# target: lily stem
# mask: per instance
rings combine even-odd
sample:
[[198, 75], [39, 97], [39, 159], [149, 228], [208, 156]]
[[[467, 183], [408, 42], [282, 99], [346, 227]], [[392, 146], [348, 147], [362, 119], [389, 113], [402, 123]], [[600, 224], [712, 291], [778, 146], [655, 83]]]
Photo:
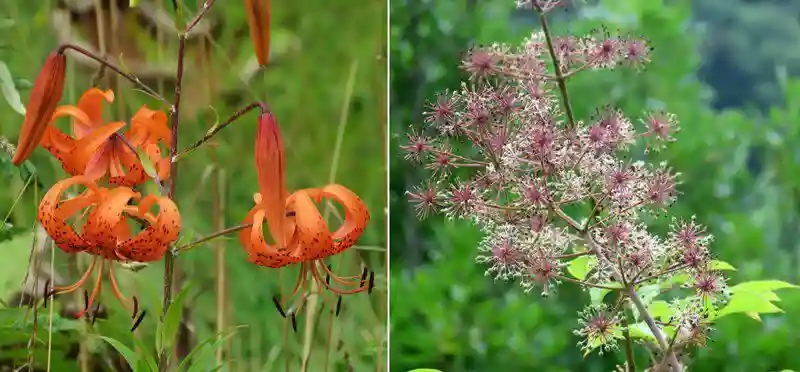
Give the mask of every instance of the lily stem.
[[[181, 89], [184, 65], [185, 44], [186, 40], [185, 35], [179, 35], [179, 44], [175, 92], [175, 96], [170, 119], [171, 125], [171, 157], [174, 157], [177, 153], [179, 129], [179, 122]], [[172, 295], [174, 271], [174, 256], [170, 254], [165, 256], [164, 288], [162, 310], [162, 322], [166, 315], [168, 310], [172, 302]], [[171, 200], [175, 200], [175, 195], [178, 177], [178, 162], [171, 162], [170, 173], [170, 182], [168, 196]], [[169, 365], [169, 355], [168, 350], [163, 349], [159, 351], [159, 372], [167, 372]]]
[[214, 4], [215, 0], [205, 0], [200, 11], [198, 13], [188, 24], [185, 29], [184, 33], [188, 35], [190, 32], [199, 22], [212, 7]]
[[215, 124], [206, 132], [205, 136], [189, 147], [181, 151], [172, 157], [173, 164], [175, 163], [198, 148], [200, 146], [215, 136], [220, 131], [254, 108], [259, 108], [262, 114], [269, 112], [268, 106], [262, 102], [254, 102], [236, 112], [228, 119], [224, 122]]
[[140, 80], [136, 75], [122, 71], [120, 68], [103, 58], [95, 55], [91, 52], [78, 46], [71, 44], [63, 44], [57, 49], [57, 53], [62, 54], [68, 49], [70, 49], [83, 55], [105, 66], [121, 76], [132, 82], [148, 94], [166, 104], [171, 104], [168, 100]]
[[215, 239], [253, 226], [252, 222], [246, 224], [238, 225], [221, 230], [199, 239], [195, 241], [181, 246], [176, 248], [176, 252], [183, 253], [193, 249], [205, 243]]

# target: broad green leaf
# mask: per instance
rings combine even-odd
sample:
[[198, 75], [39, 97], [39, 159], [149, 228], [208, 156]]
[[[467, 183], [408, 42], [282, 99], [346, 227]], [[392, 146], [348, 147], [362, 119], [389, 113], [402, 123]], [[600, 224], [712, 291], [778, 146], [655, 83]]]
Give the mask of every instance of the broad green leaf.
[[4, 62], [0, 61], [0, 85], [4, 98], [13, 109], [21, 115], [25, 115], [26, 111], [25, 107], [22, 103], [14, 81], [8, 68]]
[[729, 288], [733, 292], [741, 291], [758, 292], [763, 292], [789, 288], [798, 288], [798, 286], [787, 282], [776, 280], [765, 280], [761, 281], [750, 281], [741, 283]]
[[720, 318], [724, 316], [736, 313], [756, 313], [760, 314], [767, 313], [779, 313], [784, 311], [775, 305], [761, 293], [756, 292], [739, 290], [733, 294], [729, 303], [717, 313], [716, 318]]
[[9, 18], [3, 18], [5, 19], [0, 19], [0, 29], [7, 29], [12, 27], [15, 25], [15, 21], [13, 19]]
[[572, 260], [567, 268], [568, 272], [574, 277], [579, 280], [584, 280], [589, 272], [596, 266], [596, 256], [586, 256], [578, 257]]
[[648, 311], [653, 318], [665, 320], [670, 318], [674, 313], [672, 309], [667, 302], [659, 300], [650, 303], [648, 307]]
[[655, 342], [657, 341], [651, 330], [649, 328], [646, 323], [642, 322], [637, 322], [639, 323], [632, 324], [628, 327], [631, 338], [640, 338], [647, 339], [651, 340]]
[[680, 286], [688, 282], [690, 278], [689, 274], [684, 273], [680, 273], [672, 276], [661, 284], [661, 287], [665, 289], [670, 288], [674, 286]]
[[722, 270], [733, 271], [737, 271], [737, 269], [730, 264], [724, 261], [716, 260], [712, 260], [710, 263], [710, 268], [714, 270]]
[[162, 340], [161, 345], [162, 349], [170, 350], [175, 340], [179, 324], [180, 324], [181, 316], [183, 305], [192, 286], [191, 284], [187, 284], [175, 298], [167, 310], [162, 330]]
[[[611, 292], [609, 289], [599, 288], [589, 288], [590, 297], [592, 305], [598, 305], [602, 303], [606, 295]], [[610, 282], [608, 283], [602, 283], [603, 287], [604, 286], [615, 288], [621, 288], [621, 284], [614, 282]]]
[[[140, 359], [138, 354], [123, 344], [119, 341], [115, 339], [103, 336], [96, 336], [101, 338], [112, 346], [125, 358], [129, 365], [133, 370], [133, 372], [145, 372], [140, 369], [142, 365], [139, 363]], [[155, 372], [154, 370], [149, 372]]]

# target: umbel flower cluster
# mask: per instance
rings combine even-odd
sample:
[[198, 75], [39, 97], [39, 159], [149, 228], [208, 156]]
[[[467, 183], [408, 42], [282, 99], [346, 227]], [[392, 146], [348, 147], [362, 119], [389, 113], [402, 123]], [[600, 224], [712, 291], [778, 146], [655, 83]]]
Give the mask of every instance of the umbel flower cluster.
[[[665, 150], [680, 128], [675, 115], [659, 110], [630, 117], [614, 106], [600, 107], [592, 118], [575, 118], [570, 106], [567, 81], [578, 72], [621, 67], [639, 69], [649, 63], [650, 49], [644, 39], [612, 36], [605, 32], [583, 37], [549, 35], [544, 12], [556, 5], [548, 1], [546, 10], [535, 1], [520, 5], [535, 8], [542, 15], [543, 31], [535, 31], [519, 45], [496, 44], [471, 50], [461, 65], [470, 76], [458, 90], [442, 92], [428, 105], [422, 125], [412, 125], [403, 148], [406, 159], [434, 174], [407, 194], [420, 219], [439, 212], [451, 219], [470, 220], [482, 230], [484, 236], [477, 246], [477, 262], [486, 265], [486, 274], [500, 280], [517, 281], [526, 292], [536, 290], [547, 296], [562, 282], [576, 282], [585, 288], [619, 293], [622, 300], [614, 306], [597, 305], [582, 312], [582, 329], [577, 330], [585, 350], [614, 348], [621, 337], [624, 306], [638, 310], [661, 346], [668, 346], [662, 330], [647, 313], [638, 291], [644, 286], [677, 274], [689, 275], [690, 298], [674, 302], [675, 314], [685, 314], [668, 325], [688, 335], [707, 335], [707, 322], [701, 320], [709, 302], [724, 300], [727, 280], [713, 267], [708, 248], [712, 238], [695, 219], [674, 219], [666, 237], [651, 233], [643, 221], [647, 214], [663, 215], [678, 196], [679, 175], [665, 163], [652, 164], [641, 160], [650, 151]], [[671, 350], [664, 357], [674, 369], [680, 366]], [[570, 265], [580, 266], [580, 276], [571, 274]], [[690, 339], [703, 344], [704, 336]]]

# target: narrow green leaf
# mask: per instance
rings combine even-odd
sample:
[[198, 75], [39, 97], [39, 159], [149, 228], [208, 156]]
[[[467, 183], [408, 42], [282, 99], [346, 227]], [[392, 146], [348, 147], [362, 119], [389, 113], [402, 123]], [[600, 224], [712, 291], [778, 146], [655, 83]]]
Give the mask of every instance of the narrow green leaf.
[[149, 348], [140, 340], [133, 336], [132, 338], [135, 346], [140, 349], [139, 353], [141, 357], [139, 362], [145, 364], [149, 370], [154, 371], [158, 371], [158, 366], [156, 362], [155, 357], [152, 353], [150, 348]]
[[597, 258], [594, 256], [581, 256], [572, 260], [567, 268], [568, 272], [574, 277], [579, 280], [584, 280], [589, 272], [595, 267]]
[[162, 332], [162, 341], [161, 345], [163, 349], [171, 349], [176, 337], [177, 332], [180, 322], [183, 305], [192, 286], [192, 285], [188, 283], [174, 299], [172, 303], [167, 310], [167, 312], [164, 321]]
[[133, 372], [137, 372], [141, 371], [141, 366], [139, 363], [140, 358], [138, 354], [123, 344], [119, 341], [115, 339], [103, 336], [96, 336], [101, 338], [112, 346], [125, 358], [129, 365], [133, 370]]
[[140, 147], [136, 151], [145, 172], [148, 176], [155, 179], [157, 175], [155, 168], [151, 160], [144, 151]]
[[[226, 340], [234, 335], [240, 329], [247, 326], [237, 326], [232, 330], [218, 340], [219, 334], [215, 334], [199, 343], [184, 359], [175, 370], [179, 372], [192, 360], [200, 361], [202, 356], [200, 352], [205, 350], [207, 345], [211, 344], [211, 342], [217, 340], [210, 347], [210, 351], [216, 351]], [[194, 371], [198, 368], [208, 367], [208, 365], [204, 365], [200, 363], [193, 363], [187, 370], [187, 372]]]
[[25, 115], [26, 111], [25, 107], [22, 103], [14, 81], [8, 68], [4, 62], [0, 61], [0, 88], [2, 88], [2, 92], [5, 99], [12, 108], [21, 115]]

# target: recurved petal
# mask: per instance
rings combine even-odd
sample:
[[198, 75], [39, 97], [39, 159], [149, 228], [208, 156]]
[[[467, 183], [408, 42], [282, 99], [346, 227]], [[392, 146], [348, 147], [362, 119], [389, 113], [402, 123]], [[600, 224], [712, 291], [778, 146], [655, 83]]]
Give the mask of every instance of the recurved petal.
[[286, 223], [286, 201], [288, 197], [288, 193], [285, 187], [285, 163], [284, 150], [281, 133], [274, 115], [266, 112], [259, 117], [258, 128], [255, 144], [255, 156], [260, 192], [262, 196], [261, 203], [266, 212], [266, 217], [270, 233], [278, 246], [281, 250], [286, 247], [285, 227]]
[[[355, 244], [362, 234], [368, 223], [370, 218], [369, 212], [366, 206], [360, 198], [350, 190], [338, 184], [331, 184], [324, 187], [321, 193], [323, 197], [332, 199], [342, 205], [345, 213], [345, 219], [342, 224], [332, 235], [335, 253], [341, 252]], [[317, 199], [318, 203], [321, 200]]]
[[26, 115], [20, 133], [17, 149], [12, 160], [13, 164], [18, 165], [25, 161], [40, 143], [55, 109], [62, 96], [66, 63], [65, 55], [53, 52], [48, 57], [33, 86], [26, 109]]
[[325, 257], [333, 254], [333, 243], [328, 226], [320, 214], [317, 206], [313, 201], [310, 195], [304, 190], [300, 190], [292, 195], [288, 204], [290, 210], [295, 212], [294, 222], [295, 224], [295, 240], [297, 245], [293, 247], [293, 256], [301, 257], [305, 260], [311, 260]]
[[146, 262], [160, 259], [167, 250], [168, 246], [178, 238], [180, 232], [181, 220], [179, 212], [177, 207], [173, 201], [166, 197], [161, 197], [152, 195], [148, 195], [141, 203], [139, 209], [140, 213], [149, 209], [141, 206], [151, 206], [155, 201], [159, 206], [159, 212], [154, 222], [134, 237], [125, 241], [118, 246], [119, 253], [123, 256], [139, 262]]
[[116, 133], [120, 129], [125, 126], [125, 122], [115, 122], [104, 125], [94, 129], [88, 134], [76, 142], [75, 147], [75, 151], [66, 160], [71, 162], [75, 168], [81, 171], [85, 170], [87, 165], [92, 157], [102, 145], [108, 142], [110, 137]]
[[270, 0], [245, 0], [245, 10], [249, 27], [251, 39], [253, 43], [257, 59], [260, 65], [267, 65], [270, 51], [270, 18], [271, 14], [270, 4]]
[[273, 246], [267, 244], [263, 232], [263, 225], [265, 213], [261, 205], [262, 198], [260, 194], [255, 195], [256, 206], [249, 211], [242, 224], [252, 224], [252, 226], [244, 229], [239, 233], [240, 244], [248, 254], [248, 261], [264, 267], [277, 268], [295, 263], [300, 262], [300, 258], [296, 257], [290, 257], [289, 250], [278, 250]]
[[103, 109], [104, 101], [108, 103], [113, 103], [115, 95], [112, 90], [108, 90], [104, 91], [97, 88], [91, 88], [83, 93], [78, 102], [77, 107], [86, 114], [89, 120], [87, 121], [78, 120], [73, 122], [73, 134], [79, 139], [85, 136], [94, 129], [103, 125]]
[[[101, 193], [99, 188], [87, 177], [79, 176], [59, 181], [53, 185], [40, 202], [37, 212], [37, 217], [45, 230], [57, 246], [69, 254], [86, 250], [90, 245], [84, 238], [77, 233], [66, 223], [66, 219], [76, 212], [98, 202], [98, 197]], [[61, 203], [61, 198], [66, 190], [78, 183], [87, 186], [88, 190], [79, 196]]]

